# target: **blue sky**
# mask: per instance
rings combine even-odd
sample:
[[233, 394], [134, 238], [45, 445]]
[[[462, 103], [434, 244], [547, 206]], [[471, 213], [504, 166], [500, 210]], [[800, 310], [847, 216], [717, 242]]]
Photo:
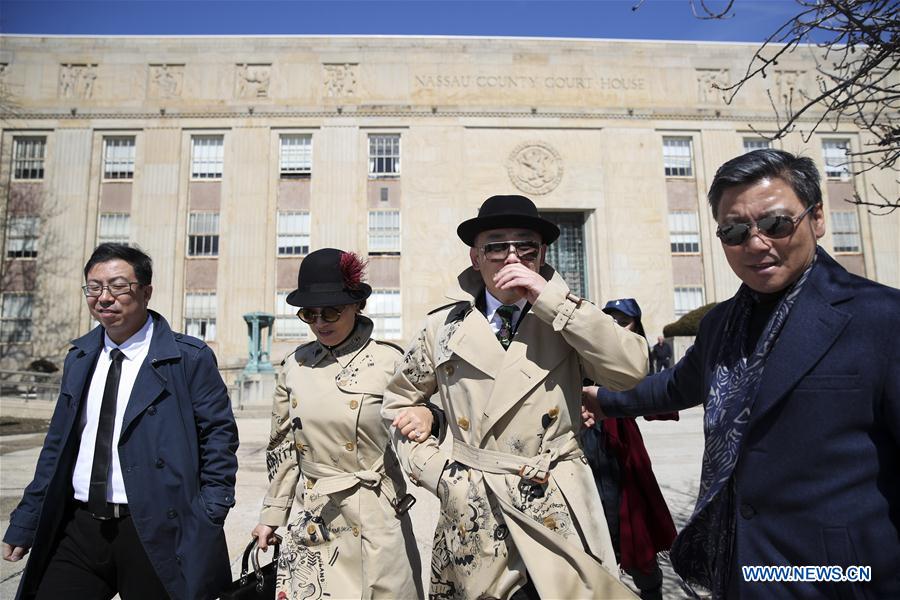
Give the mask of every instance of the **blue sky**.
[[[301, 0], [184, 1], [92, 0], [0, 0], [0, 31], [6, 33], [108, 35], [149, 35], [306, 34], [520, 36], [734, 41], [761, 41], [797, 11], [795, 0], [736, 0], [733, 18], [720, 21], [701, 21], [692, 16], [689, 0], [647, 0], [636, 12], [631, 9], [639, 0], [482, 0], [370, 0], [366, 1], [336, 0], [325, 1]], [[710, 7], [723, 7], [726, 0], [706, 0]]]

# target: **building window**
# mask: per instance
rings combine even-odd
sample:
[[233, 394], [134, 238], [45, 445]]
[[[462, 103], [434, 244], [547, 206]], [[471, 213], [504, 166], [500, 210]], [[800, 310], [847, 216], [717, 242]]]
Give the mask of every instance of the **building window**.
[[584, 244], [584, 228], [585, 214], [580, 212], [571, 213], [561, 212], [541, 212], [541, 216], [557, 225], [560, 230], [560, 236], [554, 243], [547, 247], [546, 262], [553, 267], [565, 281], [574, 295], [581, 297], [587, 297], [586, 274], [586, 260]]
[[675, 317], [679, 317], [703, 305], [704, 300], [703, 295], [703, 288], [698, 286], [687, 286], [683, 287], [675, 287], [674, 294]]
[[374, 177], [397, 176], [400, 174], [400, 136], [395, 134], [390, 135], [369, 135], [369, 175]]
[[310, 216], [308, 211], [301, 211], [297, 212], [278, 212], [277, 252], [278, 256], [288, 256], [305, 255], [309, 253], [310, 235]]
[[401, 299], [399, 290], [381, 289], [375, 289], [367, 300], [366, 307], [370, 317], [374, 323], [373, 337], [380, 339], [387, 339], [396, 340], [402, 337]]
[[13, 178], [17, 180], [41, 180], [44, 176], [44, 164], [46, 148], [46, 137], [15, 137], [14, 141], [13, 156]]
[[849, 151], [849, 140], [826, 140], [823, 140], [823, 153], [826, 177], [846, 179], [849, 177], [849, 167], [847, 154]]
[[691, 138], [685, 137], [663, 137], [663, 146], [664, 166], [665, 176], [674, 177], [693, 177], [692, 164], [692, 143]]
[[760, 149], [771, 149], [771, 141], [763, 138], [749, 138], [743, 138], [743, 145], [744, 153]]
[[852, 211], [831, 211], [833, 239], [833, 247], [835, 252], [848, 253], [860, 253], [860, 240], [859, 223], [857, 213]]
[[311, 144], [311, 135], [297, 134], [285, 134], [280, 136], [280, 178], [302, 178], [309, 177], [311, 172], [312, 149]]
[[38, 249], [37, 245], [40, 225], [40, 218], [35, 216], [10, 216], [7, 222], [6, 245], [6, 258], [36, 258], [38, 254]]
[[368, 225], [368, 254], [399, 254], [401, 247], [400, 210], [376, 210], [369, 212]]
[[277, 291], [276, 296], [275, 318], [274, 329], [274, 335], [277, 339], [288, 340], [297, 340], [309, 338], [309, 329], [307, 325], [296, 316], [298, 308], [288, 304], [286, 300], [290, 292], [288, 291]]
[[197, 212], [189, 214], [188, 251], [188, 256], [218, 256], [219, 237], [218, 233], [219, 225], [219, 213], [204, 213]]
[[214, 341], [216, 336], [217, 297], [215, 292], [203, 292], [199, 293], [185, 293], [185, 321], [184, 328], [186, 334], [207, 341]]
[[113, 180], [128, 180], [133, 179], [135, 159], [135, 137], [104, 137], [104, 179]]
[[112, 243], [128, 245], [130, 241], [130, 215], [125, 213], [101, 213], [99, 218], [98, 237], [98, 244], [107, 243]]
[[32, 319], [33, 295], [29, 293], [3, 293], [0, 305], [0, 342], [5, 344], [29, 342], [32, 337]]
[[696, 211], [673, 211], [669, 213], [670, 245], [671, 252], [676, 254], [687, 253], [700, 253], [700, 241], [698, 217]]
[[191, 174], [192, 179], [220, 179], [223, 174], [224, 154], [223, 135], [200, 135], [192, 137]]

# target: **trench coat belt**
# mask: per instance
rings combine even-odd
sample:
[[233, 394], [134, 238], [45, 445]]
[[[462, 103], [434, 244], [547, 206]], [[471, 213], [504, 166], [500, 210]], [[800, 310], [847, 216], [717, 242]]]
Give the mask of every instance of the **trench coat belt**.
[[302, 461], [300, 468], [302, 473], [308, 478], [316, 480], [312, 490], [316, 494], [329, 495], [344, 491], [360, 485], [373, 490], [379, 488], [389, 500], [393, 500], [394, 495], [390, 485], [386, 486], [381, 485], [384, 474], [384, 457], [380, 456], [369, 469], [352, 472], [343, 471], [329, 465], [307, 461]]
[[488, 473], [501, 474], [515, 474], [535, 483], [546, 483], [551, 469], [556, 462], [579, 458], [583, 454], [576, 438], [572, 437], [557, 443], [552, 442], [541, 453], [533, 457], [525, 457], [487, 449], [478, 448], [454, 437], [452, 449], [452, 459], [468, 466]]

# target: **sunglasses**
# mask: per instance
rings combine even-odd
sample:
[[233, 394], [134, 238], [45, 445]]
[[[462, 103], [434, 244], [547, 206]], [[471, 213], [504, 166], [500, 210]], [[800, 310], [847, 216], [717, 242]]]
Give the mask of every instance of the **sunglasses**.
[[491, 242], [482, 246], [481, 249], [486, 259], [492, 261], [501, 261], [506, 260], [511, 246], [517, 257], [524, 262], [533, 262], [537, 260], [539, 254], [540, 246], [538, 241], [507, 241]]
[[749, 237], [754, 224], [759, 234], [771, 239], [780, 239], [790, 236], [794, 231], [798, 223], [819, 204], [812, 204], [796, 217], [792, 217], [784, 215], [775, 215], [763, 217], [757, 221], [751, 221], [747, 223], [736, 223], [718, 226], [716, 233], [717, 237], [727, 246], [736, 246], [745, 242]]
[[299, 319], [308, 324], [313, 324], [320, 317], [325, 323], [333, 323], [339, 320], [342, 313], [342, 311], [334, 307], [325, 307], [317, 311], [310, 308], [302, 308], [295, 313]]

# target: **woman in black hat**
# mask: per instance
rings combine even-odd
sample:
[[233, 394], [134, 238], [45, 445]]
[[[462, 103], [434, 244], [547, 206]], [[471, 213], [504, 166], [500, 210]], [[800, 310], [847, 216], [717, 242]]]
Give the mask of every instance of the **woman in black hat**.
[[[298, 317], [308, 324], [316, 340], [301, 346], [284, 359], [277, 381], [273, 410], [271, 435], [266, 455], [270, 485], [263, 502], [260, 521], [252, 533], [262, 550], [276, 541], [275, 528], [287, 525], [291, 507], [296, 502], [300, 508], [285, 531], [278, 562], [277, 600], [324, 597], [341, 598], [422, 598], [420, 559], [407, 510], [415, 500], [406, 491], [399, 465], [389, 443], [389, 432], [381, 415], [382, 393], [403, 352], [393, 344], [372, 339], [373, 322], [361, 313], [372, 288], [362, 281], [365, 263], [353, 253], [327, 248], [310, 253], [300, 264], [297, 289], [287, 297], [287, 303], [299, 307]], [[427, 408], [415, 408], [404, 415], [397, 427], [412, 440], [429, 436], [433, 417]]]
[[[583, 449], [593, 473], [610, 531], [616, 556], [622, 569], [631, 576], [643, 600], [662, 599], [662, 574], [656, 553], [669, 550], [676, 535], [676, 530], [670, 513], [652, 470], [650, 459], [635, 418], [608, 418], [582, 431]], [[642, 312], [637, 302], [632, 297], [609, 301], [603, 309], [621, 326], [646, 338], [641, 320]], [[648, 420], [679, 420], [678, 412], [644, 417]], [[597, 387], [589, 386], [584, 388], [583, 394], [596, 394]]]

